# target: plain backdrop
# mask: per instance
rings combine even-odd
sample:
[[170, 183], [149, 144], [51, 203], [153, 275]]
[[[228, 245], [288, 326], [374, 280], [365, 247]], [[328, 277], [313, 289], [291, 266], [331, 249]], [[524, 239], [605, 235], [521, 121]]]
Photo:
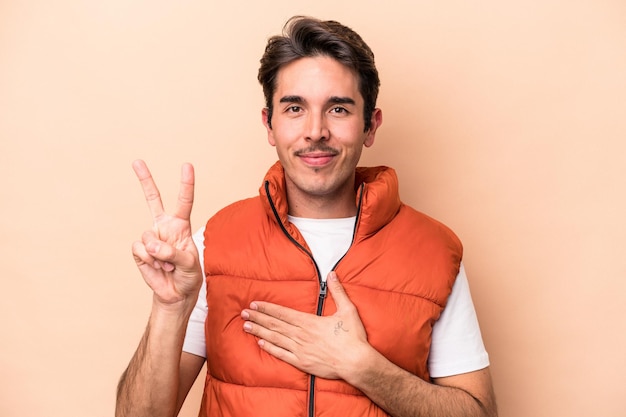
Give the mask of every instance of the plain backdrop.
[[[255, 76], [265, 43], [295, 13], [337, 20], [357, 30], [374, 50], [382, 82], [379, 104], [385, 115], [374, 146], [363, 153], [362, 165], [391, 165], [399, 172], [402, 200], [452, 227], [464, 242], [466, 270], [488, 351], [501, 417], [626, 416], [626, 86], [626, 4], [623, 0], [431, 1], [277, 1], [2, 0], [0, 10], [0, 416], [113, 416], [116, 383], [144, 332], [152, 295], [136, 270], [129, 247], [150, 225], [149, 213], [130, 165], [138, 157], [148, 161], [168, 207], [175, 201], [181, 164], [187, 161], [196, 165], [197, 185], [193, 224], [198, 229], [214, 211], [235, 200], [256, 194], [265, 170], [277, 159], [261, 124], [262, 93]], [[196, 383], [181, 416], [196, 416], [202, 387]]]

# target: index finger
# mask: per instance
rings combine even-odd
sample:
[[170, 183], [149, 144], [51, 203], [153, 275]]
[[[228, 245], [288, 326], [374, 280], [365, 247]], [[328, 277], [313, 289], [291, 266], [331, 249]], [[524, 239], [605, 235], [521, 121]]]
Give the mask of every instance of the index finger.
[[141, 184], [149, 209], [154, 220], [164, 214], [164, 210], [160, 194], [158, 189], [147, 166], [143, 160], [135, 160], [132, 165], [134, 171]]
[[[307, 314], [287, 307], [267, 302], [257, 301], [253, 301], [250, 305], [250, 310], [257, 312], [292, 325], [298, 325], [305, 318]], [[252, 317], [255, 313], [250, 312]]]

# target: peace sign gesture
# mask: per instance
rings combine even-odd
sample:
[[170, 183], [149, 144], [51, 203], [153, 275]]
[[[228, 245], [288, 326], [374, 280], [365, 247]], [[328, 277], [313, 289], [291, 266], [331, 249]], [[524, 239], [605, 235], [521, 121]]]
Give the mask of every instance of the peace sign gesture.
[[142, 186], [153, 220], [153, 228], [143, 233], [141, 242], [134, 242], [132, 249], [134, 258], [143, 277], [154, 293], [154, 301], [164, 305], [172, 305], [187, 301], [195, 302], [202, 283], [202, 273], [198, 258], [198, 252], [193, 242], [190, 218], [194, 194], [194, 172], [192, 164], [184, 164], [182, 169], [180, 189], [175, 210], [171, 215], [165, 212], [159, 191], [145, 162], [137, 159], [133, 164], [133, 168]]

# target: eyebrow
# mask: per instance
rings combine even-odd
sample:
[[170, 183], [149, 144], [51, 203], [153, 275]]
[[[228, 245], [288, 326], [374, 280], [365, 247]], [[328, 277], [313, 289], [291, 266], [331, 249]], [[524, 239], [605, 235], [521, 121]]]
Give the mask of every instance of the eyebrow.
[[[328, 103], [337, 104], [347, 104], [356, 105], [355, 100], [349, 97], [333, 96], [329, 98]], [[303, 97], [295, 95], [289, 95], [283, 97], [278, 101], [281, 103], [304, 103], [305, 101]]]
[[279, 102], [282, 103], [303, 103], [304, 101], [304, 99], [300, 96], [292, 95], [288, 95], [290, 96], [285, 96], [280, 99]]
[[349, 97], [340, 97], [334, 96], [329, 99], [329, 103], [338, 104], [347, 104], [356, 105], [355, 100]]

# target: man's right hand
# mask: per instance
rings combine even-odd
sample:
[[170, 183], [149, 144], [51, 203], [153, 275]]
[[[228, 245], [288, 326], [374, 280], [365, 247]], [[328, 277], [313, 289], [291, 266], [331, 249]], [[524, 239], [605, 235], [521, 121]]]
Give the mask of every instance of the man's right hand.
[[176, 415], [204, 363], [204, 358], [182, 352], [186, 327], [191, 313], [195, 305], [203, 279], [197, 250], [193, 242], [190, 220], [194, 191], [194, 171], [190, 164], [183, 165], [177, 205], [172, 215], [165, 213], [158, 189], [145, 163], [139, 160], [133, 163], [133, 168], [141, 183], [153, 220], [152, 230], [145, 232], [141, 241], [133, 243], [133, 255], [143, 278], [153, 291], [153, 305], [148, 325], [136, 351], [118, 385], [115, 417], [171, 417]]
[[190, 303], [194, 305], [203, 279], [197, 249], [193, 242], [190, 218], [194, 195], [194, 172], [192, 164], [185, 164], [182, 168], [180, 189], [174, 214], [167, 214], [164, 209], [159, 191], [145, 162], [137, 159], [133, 164], [133, 168], [142, 186], [153, 220], [153, 228], [144, 233], [141, 240], [134, 243], [132, 248], [135, 261], [145, 281], [154, 292], [154, 301], [164, 307]]

